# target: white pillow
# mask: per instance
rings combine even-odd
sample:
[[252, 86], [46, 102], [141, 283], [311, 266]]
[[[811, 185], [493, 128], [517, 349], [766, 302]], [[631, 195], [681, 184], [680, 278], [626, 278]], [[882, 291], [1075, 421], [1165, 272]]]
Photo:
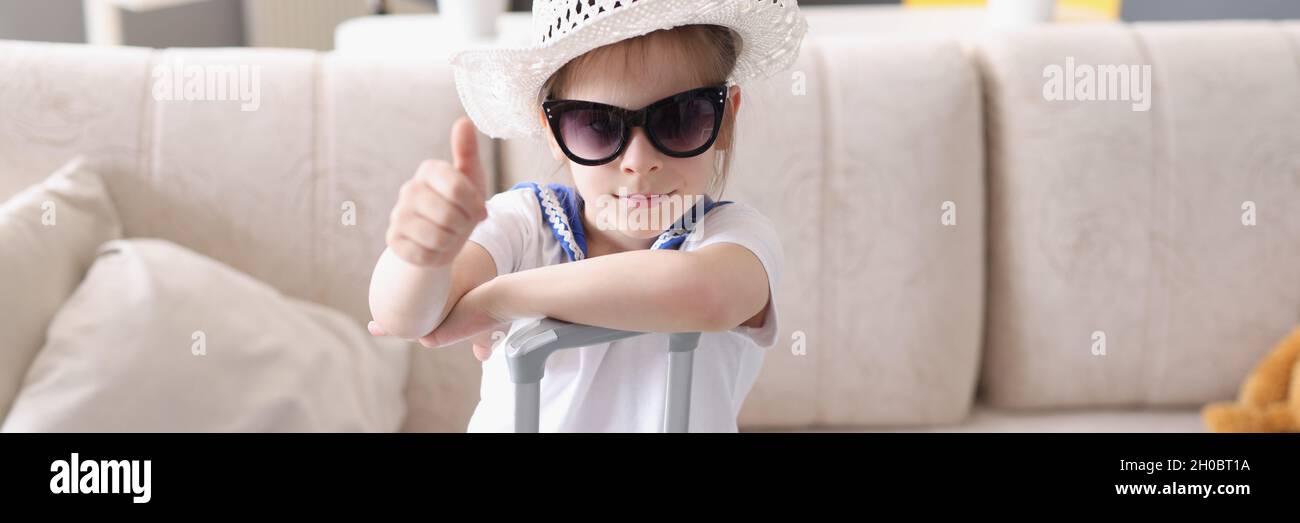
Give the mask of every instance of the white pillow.
[[397, 431], [405, 414], [404, 390], [409, 358], [408, 344], [399, 340], [371, 338], [363, 326], [333, 309], [283, 296], [268, 285], [213, 260], [161, 239], [114, 240], [101, 247], [99, 256], [82, 283], [50, 323], [48, 341], [30, 367], [23, 386], [0, 430], [7, 432], [89, 431], [130, 432]]
[[76, 158], [51, 175], [46, 180], [15, 195], [0, 205], [0, 420], [4, 417], [20, 387], [24, 374], [45, 341], [46, 328], [61, 305], [76, 288], [95, 256], [96, 248], [105, 242], [122, 237], [121, 223], [100, 176], [83, 168], [82, 158]]

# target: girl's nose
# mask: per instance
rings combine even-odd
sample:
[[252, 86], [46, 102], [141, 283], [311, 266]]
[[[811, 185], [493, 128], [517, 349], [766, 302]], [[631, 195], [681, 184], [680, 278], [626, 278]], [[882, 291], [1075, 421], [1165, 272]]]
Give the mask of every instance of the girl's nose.
[[626, 174], [635, 174], [646, 175], [654, 173], [661, 168], [661, 155], [654, 147], [643, 127], [638, 126], [632, 129], [628, 144], [621, 161], [622, 172]]

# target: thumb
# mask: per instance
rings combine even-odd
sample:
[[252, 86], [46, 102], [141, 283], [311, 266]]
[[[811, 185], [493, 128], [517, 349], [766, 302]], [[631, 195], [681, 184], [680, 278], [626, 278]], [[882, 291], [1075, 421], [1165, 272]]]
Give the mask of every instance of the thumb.
[[477, 131], [469, 117], [462, 116], [453, 125], [451, 133], [451, 142], [453, 166], [457, 171], [467, 176], [483, 197], [487, 197], [485, 176], [478, 156]]
[[491, 354], [499, 339], [503, 339], [511, 326], [506, 323], [500, 323], [469, 338], [473, 344], [473, 352], [476, 358], [480, 361], [485, 361]]

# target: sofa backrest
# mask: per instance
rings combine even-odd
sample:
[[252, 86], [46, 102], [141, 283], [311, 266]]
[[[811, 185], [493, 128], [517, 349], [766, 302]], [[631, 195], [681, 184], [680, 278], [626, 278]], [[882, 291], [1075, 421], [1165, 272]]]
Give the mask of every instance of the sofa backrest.
[[[982, 157], [977, 76], [953, 40], [898, 36], [809, 40], [791, 72], [745, 87], [733, 174], [723, 197], [751, 203], [777, 223], [787, 255], [780, 301], [783, 332], [740, 419], [743, 426], [954, 422], [966, 414], [974, 390], [982, 311]], [[270, 283], [289, 295], [323, 303], [368, 320], [365, 292], [396, 190], [422, 159], [447, 152], [449, 126], [462, 112], [446, 64], [386, 62], [299, 51], [234, 49], [158, 51], [7, 42], [0, 46], [5, 121], [0, 131], [0, 179], [5, 196], [43, 177], [69, 158], [86, 152], [106, 175], [129, 236], [157, 236], [185, 245]], [[478, 367], [466, 351], [419, 351], [412, 379], [413, 430], [459, 430], [476, 402]], [[261, 94], [257, 111], [240, 111], [238, 102], [157, 101], [152, 94], [154, 64], [259, 66]], [[487, 166], [502, 158], [500, 190], [521, 179], [568, 175], [538, 140], [481, 147]], [[941, 225], [944, 201], [957, 204], [957, 225]], [[355, 226], [342, 222], [349, 209], [355, 211]]]
[[[984, 78], [989, 159], [989, 256], [988, 317], [981, 392], [992, 405], [1007, 407], [1193, 405], [1232, 397], [1253, 364], [1300, 321], [1300, 23], [1225, 22], [1060, 27], [996, 35], [979, 42], [977, 53]], [[1079, 101], [1081, 69], [1115, 65], [1150, 66], [1149, 110], [1135, 110], [1134, 101]], [[1043, 88], [1051, 77], [1071, 69], [1064, 81], [1076, 84], [1075, 101], [1046, 100]]]

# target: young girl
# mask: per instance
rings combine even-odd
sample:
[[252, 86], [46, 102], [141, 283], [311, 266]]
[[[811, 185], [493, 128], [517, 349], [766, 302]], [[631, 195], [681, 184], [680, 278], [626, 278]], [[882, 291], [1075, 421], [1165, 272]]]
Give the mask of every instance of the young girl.
[[541, 432], [658, 432], [663, 426], [668, 333], [701, 331], [693, 375], [689, 426], [692, 431], [735, 432], [738, 412], [761, 367], [765, 349], [776, 343], [777, 315], [774, 298], [784, 254], [771, 222], [746, 204], [714, 201], [726, 178], [741, 100], [740, 81], [768, 76], [785, 69], [797, 54], [806, 26], [794, 0], [724, 0], [704, 3], [675, 0], [536, 0], [533, 9], [535, 45], [524, 49], [466, 50], [452, 58], [460, 97], [477, 129], [496, 138], [545, 137], [554, 158], [568, 163], [575, 185], [522, 183], [483, 202], [487, 193], [470, 120], [462, 118], [452, 128], [452, 162], [426, 161], [401, 189], [371, 285], [372, 333], [401, 336], [434, 348], [472, 337], [483, 366], [481, 397], [468, 431], [513, 432], [513, 390], [503, 352], [490, 350], [508, 324], [510, 334], [539, 316], [610, 328], [653, 333], [609, 343], [556, 352], [549, 358], [541, 385]]

